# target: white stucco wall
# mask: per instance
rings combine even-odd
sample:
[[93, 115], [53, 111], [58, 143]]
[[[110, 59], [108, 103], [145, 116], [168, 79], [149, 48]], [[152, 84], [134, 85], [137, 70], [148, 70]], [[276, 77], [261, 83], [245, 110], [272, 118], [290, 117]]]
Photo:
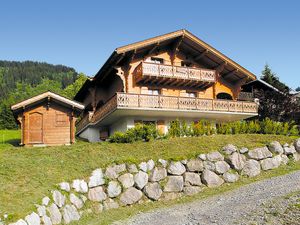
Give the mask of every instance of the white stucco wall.
[[100, 137], [99, 128], [95, 127], [89, 127], [86, 129], [81, 133], [80, 133], [79, 137], [89, 141], [90, 142], [98, 142], [100, 141]]

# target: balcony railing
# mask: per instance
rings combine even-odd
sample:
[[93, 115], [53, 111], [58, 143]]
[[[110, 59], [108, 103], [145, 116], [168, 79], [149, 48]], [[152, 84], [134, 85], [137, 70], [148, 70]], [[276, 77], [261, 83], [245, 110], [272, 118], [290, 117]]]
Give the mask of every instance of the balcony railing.
[[107, 115], [113, 111], [117, 109], [155, 109], [159, 110], [163, 109], [168, 110], [179, 110], [194, 111], [196, 110], [201, 111], [222, 112], [245, 113], [257, 113], [258, 107], [255, 102], [224, 100], [205, 99], [188, 97], [165, 96], [159, 95], [129, 94], [127, 93], [117, 93], [99, 109], [94, 113], [93, 117], [89, 120], [83, 119], [77, 126], [78, 130], [82, 129], [85, 126], [90, 122], [94, 123], [103, 119]]
[[141, 62], [136, 69], [136, 79], [138, 83], [144, 83], [144, 84], [148, 82], [163, 85], [187, 86], [188, 85], [192, 87], [200, 87], [208, 84], [212, 84], [216, 82], [216, 71], [214, 70], [196, 68], [175, 66], [145, 62]]
[[250, 101], [254, 99], [254, 97], [252, 92], [240, 92], [238, 98], [240, 100], [246, 101]]

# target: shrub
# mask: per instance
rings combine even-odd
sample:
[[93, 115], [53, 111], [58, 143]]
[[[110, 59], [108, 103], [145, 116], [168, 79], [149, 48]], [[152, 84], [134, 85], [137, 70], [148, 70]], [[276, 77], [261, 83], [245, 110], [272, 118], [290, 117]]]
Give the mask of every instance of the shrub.
[[138, 124], [133, 128], [128, 129], [125, 133], [120, 132], [116, 132], [112, 135], [110, 137], [110, 142], [119, 143], [131, 143], [135, 141], [149, 141], [152, 139], [156, 139], [159, 135], [157, 130], [154, 124], [145, 125], [141, 124]]
[[177, 119], [175, 120], [170, 122], [170, 127], [168, 132], [171, 137], [180, 137], [181, 133], [180, 123], [179, 119]]
[[164, 139], [171, 137], [192, 136], [197, 136], [217, 134], [222, 134], [226, 135], [231, 134], [244, 134], [248, 133], [253, 134], [260, 134], [258, 133], [266, 134], [289, 135], [295, 136], [300, 134], [297, 126], [294, 122], [288, 123], [276, 122], [267, 118], [262, 121], [250, 120], [252, 121], [239, 121], [226, 123], [222, 122], [215, 125], [212, 121], [202, 120], [196, 123], [192, 122], [189, 126], [184, 120], [180, 121], [177, 119], [171, 122], [168, 134], [165, 135], [159, 132], [154, 124], [146, 125], [141, 124], [137, 124], [135, 127], [128, 130], [124, 133], [120, 132], [115, 132], [110, 138], [110, 142], [121, 143], [131, 143], [135, 141], [148, 141], [159, 138]]

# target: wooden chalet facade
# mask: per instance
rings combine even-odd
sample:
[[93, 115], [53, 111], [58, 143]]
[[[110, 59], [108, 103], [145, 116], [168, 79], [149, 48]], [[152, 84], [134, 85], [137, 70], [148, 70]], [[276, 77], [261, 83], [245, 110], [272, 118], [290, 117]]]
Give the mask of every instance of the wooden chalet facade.
[[238, 100], [240, 95], [242, 85], [256, 79], [256, 76], [186, 30], [177, 31], [118, 48], [112, 54], [94, 78], [87, 81], [76, 95], [75, 100], [82, 102], [85, 106], [83, 118], [77, 125], [77, 135], [90, 141], [98, 141], [107, 137], [117, 131], [125, 131], [138, 123], [155, 123], [162, 132], [166, 132], [171, 121], [177, 118], [189, 121], [198, 121], [203, 118], [215, 121], [229, 121], [245, 119], [257, 115], [257, 103], [250, 101]]
[[75, 143], [75, 125], [77, 117], [85, 107], [81, 104], [51, 92], [47, 92], [39, 95], [16, 104], [11, 107], [14, 115], [21, 128], [21, 145], [32, 146], [46, 146], [70, 144]]

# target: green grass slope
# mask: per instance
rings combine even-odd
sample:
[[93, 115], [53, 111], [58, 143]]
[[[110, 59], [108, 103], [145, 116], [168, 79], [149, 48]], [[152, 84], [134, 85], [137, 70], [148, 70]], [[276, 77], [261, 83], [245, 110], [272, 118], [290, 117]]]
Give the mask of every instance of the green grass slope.
[[158, 160], [159, 158], [176, 160], [186, 158], [190, 158], [199, 154], [217, 150], [229, 143], [233, 144], [239, 147], [245, 147], [252, 148], [262, 146], [273, 140], [276, 140], [282, 143], [294, 141], [292, 137], [268, 135], [218, 135], [205, 137], [183, 138], [177, 138], [153, 141], [146, 143], [141, 142], [129, 144], [93, 143], [79, 142], [71, 146], [52, 147], [40, 148], [26, 148], [15, 145], [18, 141], [20, 131], [0, 131], [0, 216], [7, 212], [14, 220], [23, 217], [34, 209], [34, 204], [39, 203], [44, 195], [49, 195], [49, 191], [55, 188], [55, 184], [64, 181], [71, 181], [76, 178], [88, 178], [93, 169], [101, 167], [103, 168], [109, 164], [123, 162], [139, 162], [150, 159]]

